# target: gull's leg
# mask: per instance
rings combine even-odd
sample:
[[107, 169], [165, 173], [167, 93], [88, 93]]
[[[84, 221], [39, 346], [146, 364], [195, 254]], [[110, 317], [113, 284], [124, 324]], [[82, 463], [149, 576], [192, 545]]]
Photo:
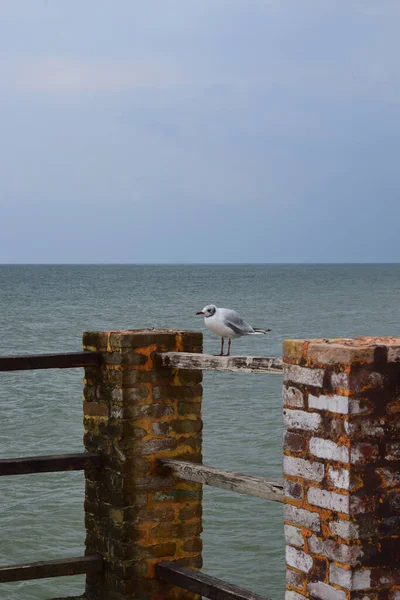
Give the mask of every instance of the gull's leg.
[[215, 355], [216, 356], [223, 356], [224, 354], [223, 355], [224, 345], [224, 337], [222, 337], [221, 340], [221, 349], [219, 354]]
[[228, 351], [226, 355], [226, 356], [230, 356], [231, 340], [231, 338], [229, 338], [228, 345]]

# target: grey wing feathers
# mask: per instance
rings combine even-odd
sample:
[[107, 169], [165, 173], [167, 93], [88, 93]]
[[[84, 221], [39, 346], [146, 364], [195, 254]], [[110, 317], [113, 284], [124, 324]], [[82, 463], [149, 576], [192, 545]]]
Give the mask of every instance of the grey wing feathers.
[[235, 311], [226, 309], [224, 316], [224, 320], [227, 326], [231, 328], [236, 335], [241, 335], [254, 332], [253, 328], [241, 318], [239, 314]]

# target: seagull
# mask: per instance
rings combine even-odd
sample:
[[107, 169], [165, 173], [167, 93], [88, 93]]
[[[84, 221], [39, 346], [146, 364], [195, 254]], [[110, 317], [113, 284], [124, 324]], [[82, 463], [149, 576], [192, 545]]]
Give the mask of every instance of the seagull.
[[204, 307], [203, 310], [196, 313], [198, 315], [204, 315], [205, 325], [209, 330], [222, 338], [220, 354], [216, 356], [224, 356], [224, 338], [229, 338], [228, 345], [228, 351], [225, 356], [230, 356], [231, 339], [247, 335], [255, 335], [266, 334], [271, 329], [262, 329], [254, 328], [242, 319], [236, 311], [224, 308], [217, 308], [215, 305], [211, 304]]

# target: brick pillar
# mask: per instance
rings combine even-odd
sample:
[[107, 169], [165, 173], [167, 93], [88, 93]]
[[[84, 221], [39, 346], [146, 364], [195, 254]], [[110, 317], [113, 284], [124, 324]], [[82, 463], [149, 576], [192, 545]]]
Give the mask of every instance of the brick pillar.
[[284, 438], [285, 519], [287, 578], [286, 600], [302, 600], [306, 598], [329, 600], [400, 600], [400, 495], [400, 444], [399, 440], [400, 386], [400, 338], [358, 338], [326, 340], [288, 340], [284, 342], [284, 418], [287, 428]]
[[99, 451], [103, 458], [103, 469], [87, 473], [85, 507], [86, 540], [87, 554], [98, 553], [104, 557], [105, 572], [97, 579], [88, 577], [86, 591], [88, 598], [98, 600], [116, 600], [176, 598], [190, 600], [199, 597], [154, 579], [154, 565], [161, 560], [180, 560], [182, 564], [196, 568], [201, 567], [201, 485], [176, 480], [157, 465], [157, 458], [178, 457], [201, 463], [202, 436], [201, 429], [202, 372], [158, 367], [155, 353], [165, 351], [202, 352], [202, 333], [167, 330], [134, 330], [128, 331], [85, 333], [82, 341], [86, 350], [102, 352], [104, 365], [86, 369], [84, 395], [84, 443], [87, 451]]

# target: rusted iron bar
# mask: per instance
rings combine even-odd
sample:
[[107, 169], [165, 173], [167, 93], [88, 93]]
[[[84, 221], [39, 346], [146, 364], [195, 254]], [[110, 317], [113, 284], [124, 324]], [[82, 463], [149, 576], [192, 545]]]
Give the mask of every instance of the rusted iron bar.
[[78, 453], [74, 454], [42, 456], [5, 459], [0, 459], [0, 476], [62, 471], [77, 470], [83, 470], [91, 467], [97, 468], [101, 468], [101, 458], [100, 454], [94, 453]]
[[64, 576], [84, 574], [93, 574], [101, 572], [103, 567], [101, 555], [91, 555], [89, 556], [30, 563], [6, 566], [0, 567], [0, 583], [46, 578]]
[[258, 373], [282, 374], [283, 370], [282, 358], [276, 357], [229, 356], [214, 356], [197, 353], [179, 352], [165, 352], [157, 354], [157, 359], [161, 366], [183, 369], [194, 369], [235, 372]]
[[157, 578], [171, 583], [186, 590], [190, 591], [212, 600], [269, 600], [265, 597], [211, 576], [181, 566], [177, 563], [173, 562], [161, 562], [156, 565], [156, 576]]
[[270, 481], [262, 477], [224, 470], [209, 466], [176, 459], [158, 459], [159, 464], [171, 470], [173, 475], [177, 477], [188, 481], [200, 483], [248, 495], [276, 501], [283, 502], [283, 483]]
[[101, 352], [79, 351], [81, 352], [57, 353], [32, 355], [10, 356], [4, 356], [0, 357], [0, 371], [30, 370], [43, 369], [58, 369], [82, 367], [97, 366], [101, 363]]

